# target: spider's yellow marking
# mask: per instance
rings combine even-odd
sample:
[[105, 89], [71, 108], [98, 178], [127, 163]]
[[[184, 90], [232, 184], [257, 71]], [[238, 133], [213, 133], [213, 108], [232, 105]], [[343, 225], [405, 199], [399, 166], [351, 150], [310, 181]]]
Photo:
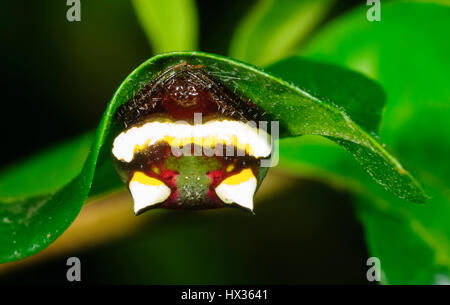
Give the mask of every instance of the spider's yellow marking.
[[[182, 148], [187, 145], [198, 145], [202, 147], [213, 148], [220, 144], [224, 147], [229, 146], [233, 146], [245, 152], [249, 155], [253, 156], [255, 155], [254, 151], [248, 143], [245, 144], [238, 141], [237, 137], [233, 137], [228, 139], [220, 139], [215, 136], [199, 137], [183, 137], [181, 138], [173, 136], [164, 136], [163, 138], [158, 140], [157, 142], [162, 143], [168, 143], [172, 147]], [[135, 145], [133, 152], [133, 155], [140, 151], [144, 151], [154, 140], [149, 138], [144, 144], [140, 145]]]
[[253, 178], [256, 179], [251, 169], [245, 169], [240, 172], [240, 173], [229, 177], [222, 181], [222, 183], [229, 185], [237, 185], [242, 183], [248, 181]]
[[148, 176], [141, 172], [135, 172], [130, 182], [130, 184], [135, 181], [145, 185], [149, 185], [156, 186], [165, 185], [163, 182], [155, 178], [151, 177]]
[[153, 166], [152, 168], [153, 172], [157, 174], [158, 176], [160, 174], [160, 170], [157, 166]]

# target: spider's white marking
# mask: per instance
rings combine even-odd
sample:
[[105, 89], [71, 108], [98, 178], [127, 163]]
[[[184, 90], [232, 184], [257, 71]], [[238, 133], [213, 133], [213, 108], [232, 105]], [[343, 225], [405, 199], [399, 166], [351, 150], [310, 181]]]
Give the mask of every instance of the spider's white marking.
[[137, 215], [144, 209], [148, 207], [164, 201], [170, 196], [171, 192], [170, 188], [166, 186], [163, 182], [155, 178], [149, 177], [144, 174], [140, 172], [136, 172], [131, 180], [129, 184], [129, 188], [133, 198], [134, 202], [134, 213]]
[[231, 177], [227, 178], [218, 185], [215, 190], [219, 198], [224, 202], [228, 204], [235, 203], [243, 207], [253, 211], [253, 198], [257, 185], [257, 181], [250, 169], [245, 169], [240, 173]]
[[271, 150], [271, 139], [269, 134], [264, 130], [239, 121], [222, 120], [220, 121], [210, 121], [203, 124], [196, 124], [192, 125], [184, 122], [148, 122], [141, 126], [131, 128], [118, 135], [114, 140], [112, 152], [117, 159], [122, 161], [129, 162], [133, 160], [135, 152], [141, 149], [154, 144], [160, 141], [165, 141], [171, 145], [178, 146], [192, 143], [202, 145], [208, 144], [211, 148], [220, 143], [226, 145], [234, 145], [241, 149], [245, 150], [248, 154], [257, 158], [270, 156]]

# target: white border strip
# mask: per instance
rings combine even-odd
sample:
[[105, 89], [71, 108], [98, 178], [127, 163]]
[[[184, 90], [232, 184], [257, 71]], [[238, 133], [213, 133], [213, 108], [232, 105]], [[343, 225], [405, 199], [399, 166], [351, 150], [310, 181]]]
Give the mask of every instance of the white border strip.
[[210, 121], [203, 124], [196, 124], [192, 125], [185, 122], [150, 122], [138, 127], [133, 127], [123, 132], [116, 137], [113, 144], [112, 153], [119, 160], [129, 162], [133, 160], [135, 151], [137, 147], [146, 145], [150, 146], [169, 137], [173, 137], [179, 139], [191, 138], [193, 143], [195, 138], [203, 138], [214, 137], [218, 141], [226, 144], [235, 143], [235, 139], [242, 145], [250, 145], [253, 157], [266, 157], [270, 155], [271, 151], [271, 138], [266, 131], [244, 123], [239, 121], [222, 120], [220, 121]]

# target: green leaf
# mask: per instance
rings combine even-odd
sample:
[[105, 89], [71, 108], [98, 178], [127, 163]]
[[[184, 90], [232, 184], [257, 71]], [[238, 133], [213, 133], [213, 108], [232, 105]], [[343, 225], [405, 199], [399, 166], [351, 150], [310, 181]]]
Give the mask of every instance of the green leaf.
[[156, 0], [133, 0], [133, 4], [139, 21], [153, 49], [153, 53], [159, 53], [173, 51], [197, 50], [198, 30], [198, 20], [195, 0], [166, 0], [162, 1]]
[[347, 113], [355, 123], [362, 127], [369, 133], [373, 134], [378, 133], [386, 98], [383, 89], [376, 83], [362, 74], [333, 65], [302, 58], [297, 56], [282, 60], [265, 68], [265, 71], [287, 80], [303, 90], [313, 94], [318, 99], [333, 105]]
[[[423, 201], [425, 197], [417, 183], [408, 173], [399, 174], [400, 165], [370, 134], [350, 119], [352, 115], [362, 115], [358, 109], [349, 107], [348, 111], [341, 106], [336, 105], [330, 100], [313, 95], [294, 85], [286, 82], [255, 67], [227, 58], [216, 55], [198, 52], [177, 52], [154, 56], [140, 66], [125, 79], [116, 92], [104, 113], [88, 157], [80, 174], [68, 184], [56, 191], [36, 197], [32, 197], [11, 202], [0, 202], [0, 232], [0, 261], [9, 261], [22, 258], [37, 252], [54, 240], [69, 226], [79, 212], [90, 191], [93, 182], [103, 184], [93, 188], [97, 193], [117, 184], [118, 180], [117, 175], [104, 174], [112, 171], [110, 149], [114, 137], [122, 129], [122, 124], [116, 121], [114, 115], [117, 108], [131, 98], [146, 84], [161, 72], [174, 65], [186, 62], [192, 65], [202, 65], [204, 70], [238, 94], [247, 96], [266, 113], [268, 119], [280, 121], [280, 133], [285, 136], [313, 134], [326, 136], [344, 145], [369, 170], [374, 173], [381, 182], [397, 195], [406, 197], [414, 201]], [[369, 91], [372, 83], [363, 80]], [[327, 73], [326, 66], [320, 66], [316, 67]], [[373, 126], [372, 122], [365, 127]]]
[[349, 187], [363, 195], [358, 200], [358, 210], [366, 232], [366, 237], [371, 254], [380, 257], [385, 283], [399, 284], [442, 283], [450, 278], [450, 168], [448, 157], [450, 153], [450, 104], [450, 92], [448, 87], [450, 43], [446, 29], [450, 27], [450, 8], [430, 3], [388, 3], [382, 5], [382, 18], [380, 22], [369, 22], [365, 19], [366, 7], [362, 7], [332, 23], [316, 36], [302, 53], [317, 59], [353, 68], [379, 81], [385, 89], [388, 97], [380, 136], [386, 144], [425, 185], [431, 194], [431, 198], [426, 205], [411, 205], [391, 196], [370, 181], [354, 167], [354, 162], [329, 143], [303, 142], [301, 138], [292, 140], [287, 144], [292, 148], [281, 152], [283, 157], [288, 160], [285, 165], [290, 167], [305, 168], [319, 178], [330, 179], [336, 185]]
[[[334, 66], [303, 60], [297, 57], [285, 60], [268, 67], [268, 71], [281, 75], [299, 88], [307, 88], [317, 99], [335, 107], [343, 116], [340, 120], [345, 121], [347, 116], [364, 129], [357, 127], [357, 135], [351, 139], [345, 137], [354, 132], [341, 127], [333, 134], [325, 130], [320, 132], [308, 130], [308, 132], [299, 132], [303, 134], [324, 135], [336, 142], [350, 152], [354, 157], [368, 172], [375, 180], [391, 192], [402, 198], [421, 203], [425, 200], [422, 189], [415, 179], [401, 166], [399, 162], [388, 153], [383, 146], [376, 141], [369, 134], [375, 137], [384, 104], [384, 93], [380, 87], [367, 78], [360, 75]], [[323, 129], [328, 120], [336, 125], [340, 123], [335, 119], [329, 118], [318, 120]], [[287, 110], [283, 110], [294, 116], [288, 119], [297, 123], [294, 118], [297, 113]], [[307, 119], [298, 119], [305, 124], [310, 124]], [[303, 110], [302, 115], [310, 115]], [[338, 134], [342, 132], [347, 134]]]
[[16, 200], [20, 196], [24, 198], [46, 194], [56, 190], [67, 184], [80, 173], [89, 151], [93, 138], [93, 133], [87, 133], [77, 138], [42, 152], [21, 163], [16, 164], [4, 169], [0, 172], [0, 201], [5, 202]]
[[268, 63], [273, 62], [289, 54], [293, 53], [294, 49], [325, 17], [335, 0], [286, 0], [282, 1], [268, 0], [260, 0], [236, 29], [231, 40], [229, 56], [259, 65], [264, 65]]

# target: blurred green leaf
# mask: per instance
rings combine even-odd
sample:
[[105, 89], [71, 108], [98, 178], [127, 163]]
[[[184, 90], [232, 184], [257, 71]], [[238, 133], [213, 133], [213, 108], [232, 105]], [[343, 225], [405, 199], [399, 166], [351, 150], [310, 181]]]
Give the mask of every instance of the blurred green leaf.
[[145, 33], [146, 34], [155, 54], [164, 52], [175, 51], [197, 50], [198, 30], [198, 21], [197, 10], [195, 0], [166, 0], [162, 1], [156, 0], [133, 0], [133, 4], [138, 18]]
[[424, 183], [432, 197], [426, 205], [411, 205], [388, 194], [367, 179], [341, 151], [329, 143], [321, 143], [314, 139], [309, 139], [309, 143], [300, 138], [287, 142], [288, 148], [281, 151], [287, 166], [306, 170], [319, 178], [331, 179], [334, 184], [351, 188], [365, 195], [358, 199], [359, 214], [365, 227], [367, 241], [372, 255], [380, 257], [385, 283], [443, 283], [450, 278], [450, 166], [448, 159], [450, 153], [450, 91], [448, 84], [450, 65], [448, 58], [450, 47], [447, 30], [450, 26], [450, 8], [430, 3], [388, 3], [382, 5], [382, 18], [380, 22], [368, 22], [365, 18], [366, 7], [358, 9], [330, 24], [316, 37], [302, 53], [316, 59], [351, 67], [379, 81], [386, 90], [388, 99], [382, 123], [381, 138], [413, 173]]
[[[357, 121], [362, 122], [364, 112], [349, 101], [341, 101], [343, 105], [338, 105], [339, 100], [331, 96], [315, 96], [292, 84], [286, 82], [255, 67], [221, 56], [197, 52], [176, 52], [154, 56], [144, 63], [129, 75], [119, 87], [103, 115], [88, 157], [80, 174], [67, 185], [48, 194], [24, 199], [19, 192], [17, 201], [0, 202], [0, 262], [9, 261], [23, 258], [40, 250], [56, 239], [70, 224], [78, 214], [90, 191], [93, 182], [102, 184], [93, 188], [98, 193], [118, 184], [118, 175], [110, 174], [112, 170], [110, 154], [113, 138], [122, 130], [122, 123], [115, 120], [115, 112], [118, 107], [133, 97], [136, 93], [159, 73], [175, 65], [186, 62], [192, 65], [201, 65], [205, 71], [236, 93], [248, 97], [265, 112], [268, 119], [280, 121], [281, 133], [286, 136], [312, 134], [326, 136], [341, 144], [352, 153], [377, 180], [398, 196], [405, 197], [413, 201], [422, 201], [426, 198], [419, 185], [381, 145], [362, 128], [350, 119], [354, 115]], [[370, 92], [378, 92], [379, 88], [367, 79], [353, 75], [353, 80]], [[365, 128], [370, 129], [378, 118], [376, 114], [368, 118]], [[317, 64], [316, 68], [326, 74], [331, 67]], [[312, 63], [304, 64], [311, 67]], [[42, 181], [46, 180], [43, 174]]]
[[260, 0], [236, 29], [231, 40], [229, 56], [235, 58], [258, 65], [264, 65], [282, 58], [287, 55], [294, 52], [294, 48], [324, 19], [335, 0], [285, 0], [281, 1], [269, 0]]

